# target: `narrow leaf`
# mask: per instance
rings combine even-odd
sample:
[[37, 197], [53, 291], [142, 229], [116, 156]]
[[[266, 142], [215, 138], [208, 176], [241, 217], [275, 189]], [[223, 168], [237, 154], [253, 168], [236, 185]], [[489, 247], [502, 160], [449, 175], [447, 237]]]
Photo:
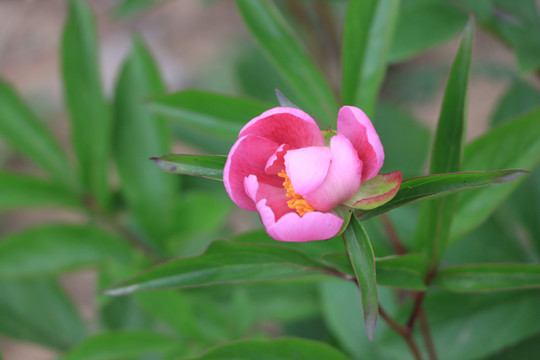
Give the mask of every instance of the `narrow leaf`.
[[199, 256], [172, 261], [152, 268], [145, 273], [140, 274], [113, 289], [107, 290], [106, 294], [116, 296], [144, 290], [154, 290], [168, 288], [186, 288], [222, 284], [280, 279], [311, 275], [315, 273], [325, 273], [329, 270], [323, 265], [310, 259], [298, 251], [278, 246], [268, 246], [233, 243], [226, 241], [218, 241], [211, 244], [204, 254]]
[[354, 105], [362, 108], [368, 116], [372, 116], [375, 108], [376, 99], [385, 74], [387, 57], [392, 39], [400, 1], [396, 0], [351, 0], [348, 6], [345, 21], [343, 36], [343, 57], [342, 89], [343, 103], [347, 105]]
[[419, 201], [448, 195], [449, 193], [496, 184], [502, 184], [513, 180], [527, 173], [527, 171], [521, 170], [495, 170], [497, 171], [474, 172], [465, 172], [449, 174], [439, 174], [409, 179], [402, 182], [399, 190], [392, 200], [385, 204], [372, 210], [356, 212], [357, 217], [362, 221], [389, 211], [395, 208], [411, 203]]
[[368, 337], [372, 342], [378, 317], [378, 300], [376, 283], [375, 260], [373, 250], [368, 236], [360, 222], [354, 216], [343, 235], [349, 258], [354, 271], [361, 292], [364, 318], [364, 323]]
[[86, 331], [83, 323], [74, 305], [58, 283], [53, 280], [45, 278], [36, 278], [13, 281], [0, 281], [0, 333], [13, 338], [38, 344], [60, 350], [65, 350], [73, 346], [84, 338]]
[[433, 280], [433, 284], [438, 285], [447, 290], [455, 292], [480, 292], [493, 291], [512, 290], [528, 288], [540, 288], [540, 265], [516, 264], [476, 264], [444, 268], [438, 271], [436, 276]]
[[[474, 31], [474, 23], [471, 17], [465, 29], [461, 44], [450, 73], [444, 97], [431, 156], [430, 172], [433, 174], [460, 171], [464, 133], [466, 119], [467, 87]], [[418, 249], [423, 249], [432, 266], [435, 266], [446, 249], [456, 202], [456, 196], [450, 196], [428, 202], [421, 209], [416, 238], [416, 245]]]
[[169, 154], [151, 158], [161, 169], [167, 172], [175, 174], [184, 174], [204, 177], [215, 180], [223, 180], [223, 171], [227, 158], [228, 157], [222, 156], [188, 155], [181, 155]]
[[205, 134], [232, 141], [236, 140], [242, 127], [255, 117], [272, 107], [256, 100], [196, 90], [186, 90], [170, 94], [157, 96], [150, 99], [150, 108], [156, 113], [165, 116], [185, 127]]
[[119, 262], [126, 261], [130, 258], [131, 250], [124, 240], [95, 227], [78, 225], [47, 225], [26, 230], [5, 236], [0, 243], [0, 279], [7, 279], [53, 275], [86, 266], [95, 266], [111, 260]]
[[[376, 273], [377, 285], [420, 291], [427, 290], [424, 282], [425, 264], [423, 257], [417, 254], [410, 254], [402, 256], [395, 256], [384, 258], [376, 258]], [[323, 256], [323, 260], [333, 266], [339, 271], [352, 276], [356, 275], [346, 254], [328, 254]]]
[[[395, 37], [390, 50], [389, 59], [392, 62], [397, 62], [409, 59], [427, 50], [443, 43], [458, 35], [466, 24], [467, 20], [466, 13], [453, 4], [444, 1], [422, 0], [416, 0], [414, 1], [404, 1], [400, 10], [395, 32]], [[436, 29], [436, 31], [426, 31], [426, 29]]]
[[79, 198], [64, 186], [58, 183], [45, 180], [29, 176], [3, 172], [0, 171], [0, 211], [34, 207], [64, 207], [79, 210], [83, 210], [83, 205]]
[[130, 330], [132, 331], [112, 332], [107, 332], [96, 335], [87, 339], [69, 351], [61, 360], [113, 360], [152, 355], [159, 354], [163, 354], [175, 347], [177, 341], [165, 335], [145, 330]]
[[71, 170], [66, 158], [58, 143], [52, 136], [45, 126], [19, 97], [15, 91], [6, 83], [0, 78], [0, 135], [15, 149], [19, 152], [35, 162], [49, 172], [58, 181], [73, 187], [75, 180], [73, 171]]
[[[475, 140], [466, 147], [464, 157], [464, 169], [468, 170], [472, 169], [481, 170], [502, 167], [513, 167], [533, 170], [540, 162], [540, 107], [533, 111], [501, 125]], [[520, 183], [518, 181], [491, 189], [482, 189], [473, 191], [466, 197], [459, 198], [454, 221], [452, 225], [451, 240], [455, 241], [466, 233], [482, 223]]]
[[127, 201], [130, 210], [140, 227], [152, 242], [160, 242], [170, 233], [174, 223], [174, 210], [179, 178], [170, 176], [164, 173], [147, 160], [152, 154], [169, 152], [171, 143], [170, 129], [164, 121], [150, 112], [143, 99], [152, 94], [164, 92], [164, 87], [158, 69], [146, 47], [140, 40], [135, 40], [132, 51], [122, 68], [116, 88], [114, 105], [116, 125], [114, 137], [114, 151], [121, 181], [121, 190]]
[[285, 107], [298, 108], [298, 109], [300, 108], [287, 98], [283, 94], [281, 91], [276, 88], [275, 90], [276, 94], [276, 96], [280, 105], [280, 106]]
[[69, 0], [69, 8], [67, 20], [63, 33], [61, 57], [65, 99], [71, 118], [72, 141], [79, 163], [83, 182], [86, 190], [95, 197], [101, 206], [106, 207], [109, 196], [109, 188], [107, 182], [107, 163], [110, 151], [112, 124], [109, 109], [103, 95], [98, 64], [98, 48], [94, 20], [86, 2], [81, 0]]
[[333, 94], [327, 82], [309, 57], [307, 53], [295, 37], [285, 19], [272, 2], [265, 0], [237, 0], [237, 4], [245, 23], [252, 34], [269, 57], [284, 76], [295, 92], [294, 98], [299, 100], [300, 105], [309, 113], [317, 116], [323, 125], [332, 125], [337, 113], [337, 105]]
[[264, 360], [292, 359], [297, 360], [349, 360], [344, 354], [325, 343], [309, 340], [297, 338], [281, 338], [274, 340], [244, 340], [220, 346], [199, 357], [190, 358], [190, 360], [224, 360], [228, 359], [241, 360], [251, 360], [255, 359]]

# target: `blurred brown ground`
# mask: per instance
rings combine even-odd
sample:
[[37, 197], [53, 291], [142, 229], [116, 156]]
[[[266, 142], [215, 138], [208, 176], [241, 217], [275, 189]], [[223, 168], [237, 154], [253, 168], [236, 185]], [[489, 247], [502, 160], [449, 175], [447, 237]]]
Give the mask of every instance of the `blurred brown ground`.
[[[219, 64], [220, 57], [231, 51], [231, 47], [245, 38], [246, 32], [232, 1], [215, 1], [206, 3], [199, 0], [178, 0], [165, 2], [141, 14], [119, 20], [112, 17], [112, 9], [118, 1], [106, 0], [88, 0], [97, 15], [100, 42], [101, 64], [106, 91], [110, 95], [120, 63], [128, 51], [134, 34], [142, 34], [157, 58], [170, 89], [186, 88], [192, 84], [194, 74], [206, 66]], [[0, 76], [13, 84], [21, 94], [39, 109], [50, 122], [56, 135], [63, 143], [67, 143], [69, 130], [63, 111], [58, 52], [61, 31], [65, 16], [65, 0], [0, 0]], [[484, 131], [486, 122], [499, 96], [504, 90], [506, 79], [477, 76], [473, 72], [469, 91], [469, 121], [468, 138], [472, 138]], [[91, 271], [81, 271], [65, 277], [63, 281], [79, 308], [85, 319], [91, 319], [95, 311], [93, 297], [95, 290], [95, 277]], [[512, 53], [491, 37], [481, 32], [477, 32], [472, 63], [486, 61], [516, 67]], [[5, 360], [49, 360], [55, 358], [55, 354], [47, 349], [1, 337], [0, 348]], [[0, 218], [0, 233], [26, 227], [33, 223], [76, 218], [62, 213], [32, 211], [5, 215]], [[418, 66], [424, 64], [449, 64], [455, 55], [459, 40], [455, 39], [446, 45], [429, 52], [405, 66]], [[431, 102], [417, 103], [412, 111], [425, 123], [432, 127], [438, 116], [443, 89], [439, 88]], [[11, 168], [25, 168], [15, 160], [7, 162]], [[1, 154], [0, 161], [7, 158]]]

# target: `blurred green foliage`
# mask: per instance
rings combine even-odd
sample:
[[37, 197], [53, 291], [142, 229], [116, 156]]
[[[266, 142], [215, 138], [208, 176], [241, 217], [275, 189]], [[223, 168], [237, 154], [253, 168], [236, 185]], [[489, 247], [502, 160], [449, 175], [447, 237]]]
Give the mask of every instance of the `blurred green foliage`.
[[[335, 269], [354, 277], [343, 242], [338, 237], [324, 242], [279, 244], [259, 230], [233, 236], [238, 221], [250, 228], [258, 223], [236, 213], [220, 182], [163, 173], [150, 157], [168, 154], [176, 142], [188, 143], [206, 154], [226, 154], [243, 124], [277, 102], [274, 97], [276, 87], [325, 127], [333, 126], [340, 103], [366, 107], [386, 149], [384, 172], [401, 170], [405, 179], [423, 175], [430, 160], [431, 172], [527, 169], [531, 174], [509, 184], [464, 191], [455, 200], [455, 211], [446, 210], [446, 245], [434, 250], [434, 231], [413, 242], [422, 224], [437, 222], [434, 213], [445, 207], [434, 199], [421, 212], [418, 206], [407, 206], [363, 222], [373, 246], [375, 272], [366, 281], [377, 282], [378, 302], [398, 323], [405, 323], [413, 305], [410, 289], [428, 289], [424, 306], [439, 359], [529, 359], [540, 352], [538, 269], [540, 247], [540, 93], [526, 78], [540, 69], [540, 22], [536, 1], [462, 0], [301, 1], [237, 0], [238, 10], [255, 41], [239, 45], [233, 62], [224, 70], [230, 73], [232, 96], [199, 89], [184, 89], [171, 93], [165, 86], [158, 66], [143, 39], [135, 39], [120, 71], [112, 98], [105, 97], [101, 79], [96, 24], [88, 1], [69, 0], [60, 53], [66, 110], [70, 117], [71, 145], [62, 148], [42, 120], [10, 85], [0, 78], [0, 135], [12, 154], [23, 157], [37, 168], [34, 176], [3, 169], [0, 173], [0, 211], [58, 209], [76, 214], [77, 222], [55, 222], [0, 235], [0, 335], [52, 348], [64, 360], [107, 359], [340, 359], [412, 359], [401, 337], [379, 319], [372, 344], [365, 335], [361, 294], [352, 282], [328, 277]], [[462, 34], [470, 12], [478, 25], [514, 51], [519, 69], [504, 68], [509, 84], [491, 113], [488, 132], [466, 145], [460, 130], [451, 138], [448, 133], [465, 126], [467, 73], [473, 29], [469, 28], [441, 110], [438, 139], [433, 152], [432, 135], [412, 114], [411, 103], [427, 98], [447, 75], [447, 69], [405, 67], [408, 61]], [[97, 276], [97, 318], [84, 319], [60, 281], [62, 275], [90, 267]], [[156, 267], [122, 285], [124, 294], [142, 287], [166, 289], [111, 298], [101, 292], [161, 262], [188, 255], [193, 257]], [[127, 17], [163, 2], [159, 0], [123, 0], [113, 12]], [[406, 249], [420, 252], [398, 257], [390, 239], [395, 235], [402, 238]], [[440, 260], [442, 277], [423, 284], [429, 265], [436, 266]], [[456, 155], [451, 166], [433, 166], [448, 159], [450, 153]], [[434, 263], [418, 253], [438, 253]], [[490, 267], [457, 267], [483, 262]], [[518, 291], [492, 292], [516, 287], [531, 288]], [[422, 332], [416, 327], [411, 335], [418, 341]], [[227, 238], [231, 241], [215, 243], [203, 252], [213, 240]], [[336, 61], [342, 53], [342, 66]]]

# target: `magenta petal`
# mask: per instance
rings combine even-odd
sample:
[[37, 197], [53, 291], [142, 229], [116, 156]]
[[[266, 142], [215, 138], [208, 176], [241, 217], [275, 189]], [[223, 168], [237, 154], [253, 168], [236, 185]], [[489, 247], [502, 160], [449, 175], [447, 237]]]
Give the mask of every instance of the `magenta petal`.
[[358, 152], [358, 156], [363, 163], [363, 170], [362, 175], [363, 181], [367, 181], [377, 175], [383, 164], [384, 160], [384, 151], [380, 139], [367, 115], [361, 110], [352, 106], [344, 106], [339, 110], [337, 121], [337, 133], [343, 135], [348, 138]]
[[274, 175], [269, 175], [265, 173], [265, 168], [268, 158], [274, 154], [279, 145], [270, 140], [256, 136], [243, 136], [233, 146], [229, 154], [224, 170], [223, 179], [226, 190], [233, 201], [239, 206], [247, 210], [256, 211], [255, 202], [246, 194], [244, 186], [244, 178], [252, 174], [256, 176], [260, 181], [271, 185], [278, 186], [282, 186], [282, 179]]
[[339, 232], [344, 220], [335, 214], [315, 211], [307, 213], [300, 217], [296, 212], [291, 212], [286, 214], [276, 221], [275, 216], [271, 208], [266, 205], [266, 200], [264, 199], [257, 203], [257, 209], [267, 232], [271, 237], [278, 241], [295, 242], [303, 242], [328, 239], [334, 236]]
[[284, 157], [286, 170], [287, 174], [296, 193], [302, 195], [309, 193], [316, 189], [325, 180], [330, 166], [331, 158], [331, 152], [330, 148], [321, 146], [307, 147], [288, 151]]
[[256, 203], [264, 199], [266, 202], [267, 207], [269, 207], [274, 215], [276, 220], [279, 219], [285, 214], [295, 211], [287, 206], [286, 190], [282, 186], [278, 187], [273, 186], [263, 183], [259, 183], [257, 177], [254, 175], [249, 175], [244, 182], [246, 194]]
[[322, 211], [327, 211], [344, 202], [354, 195], [359, 190], [362, 179], [362, 161], [358, 158], [356, 150], [348, 139], [344, 136], [338, 134], [332, 138], [330, 143], [331, 159], [331, 163], [326, 177], [320, 186], [310, 193], [302, 194], [305, 200], [317, 210]]
[[254, 135], [266, 138], [280, 144], [288, 144], [295, 148], [299, 148], [318, 145], [323, 147], [324, 143], [324, 139], [315, 121], [307, 114], [299, 109], [284, 107], [276, 107], [265, 112], [247, 123], [240, 132], [239, 137], [250, 135]]
[[284, 156], [291, 147], [287, 144], [282, 144], [276, 151], [268, 160], [265, 169], [266, 173], [271, 174], [276, 174], [285, 168], [284, 161]]

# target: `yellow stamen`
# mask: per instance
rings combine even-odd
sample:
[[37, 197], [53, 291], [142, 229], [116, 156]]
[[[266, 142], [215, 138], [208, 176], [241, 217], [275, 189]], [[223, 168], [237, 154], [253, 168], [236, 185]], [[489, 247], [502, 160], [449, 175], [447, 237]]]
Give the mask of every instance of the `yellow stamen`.
[[284, 178], [283, 186], [287, 192], [286, 196], [291, 199], [287, 201], [289, 208], [294, 209], [301, 216], [308, 212], [314, 211], [314, 208], [300, 195], [295, 192], [293, 187], [291, 181], [285, 171], [286, 170], [281, 170], [277, 175], [280, 177]]

